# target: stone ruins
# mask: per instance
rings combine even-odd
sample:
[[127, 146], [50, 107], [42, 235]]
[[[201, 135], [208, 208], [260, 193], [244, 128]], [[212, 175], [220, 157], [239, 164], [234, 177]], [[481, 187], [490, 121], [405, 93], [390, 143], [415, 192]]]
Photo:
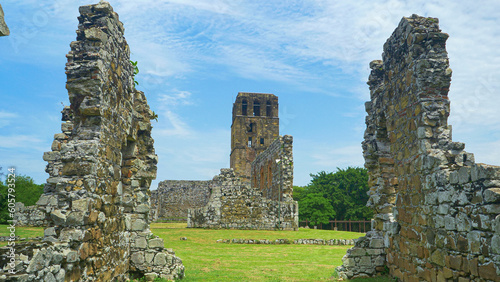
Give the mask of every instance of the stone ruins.
[[500, 281], [500, 167], [475, 163], [473, 154], [465, 152], [463, 143], [452, 142], [451, 127], [447, 122], [450, 111], [448, 94], [452, 72], [449, 65], [445, 44], [448, 36], [439, 29], [438, 19], [413, 16], [402, 19], [399, 25], [384, 45], [383, 60], [370, 62], [371, 73], [368, 82], [372, 100], [366, 103], [367, 118], [363, 149], [366, 167], [369, 171], [370, 198], [368, 204], [375, 212], [371, 230], [352, 247], [343, 258], [343, 265], [337, 269], [341, 277], [348, 278], [370, 276], [387, 271], [394, 277], [406, 281]]
[[1, 4], [0, 6], [0, 37], [3, 36], [8, 36], [10, 33], [9, 29], [5, 22], [4, 18], [4, 14]]
[[[413, 15], [403, 19], [384, 46], [383, 60], [371, 61], [369, 82], [371, 101], [366, 103], [367, 118], [363, 149], [366, 167], [369, 171], [370, 198], [368, 204], [375, 212], [371, 230], [349, 249], [337, 271], [342, 278], [368, 277], [387, 272], [403, 281], [500, 281], [500, 167], [475, 163], [473, 154], [464, 151], [465, 144], [452, 141], [451, 127], [447, 122], [450, 111], [448, 93], [452, 74], [445, 47], [448, 36], [439, 29], [437, 19]], [[55, 134], [51, 152], [44, 154], [50, 176], [36, 208], [15, 207], [29, 211], [25, 221], [38, 221], [47, 226], [43, 241], [0, 248], [0, 281], [125, 281], [132, 277], [179, 279], [184, 276], [184, 265], [171, 249], [165, 249], [163, 240], [152, 235], [150, 229], [150, 183], [156, 176], [157, 157], [154, 151], [150, 120], [153, 116], [144, 94], [134, 88], [133, 67], [129, 60], [129, 48], [123, 36], [124, 28], [109, 3], [102, 1], [98, 4], [81, 7], [76, 41], [72, 42], [66, 67], [67, 87], [71, 105], [63, 110], [62, 133]], [[298, 230], [298, 205], [292, 198], [293, 180], [292, 136], [279, 136], [278, 99], [273, 94], [239, 93], [233, 108], [231, 166], [209, 181], [165, 181], [156, 193], [154, 215], [188, 217], [188, 227]], [[176, 212], [170, 209], [175, 197], [184, 191], [185, 196]], [[0, 36], [8, 34], [0, 6]], [[197, 202], [187, 203], [197, 196]]]
[[[292, 199], [293, 181], [293, 138], [289, 136], [279, 137], [278, 97], [272, 94], [239, 92], [233, 105], [231, 136], [230, 169], [223, 169], [220, 174], [212, 180], [204, 181], [177, 181], [169, 180], [160, 182], [157, 190], [152, 192], [152, 198], [151, 219], [165, 219], [188, 218], [188, 227], [222, 228], [267, 229], [283, 228], [293, 230], [298, 229], [298, 210], [297, 203]], [[241, 202], [247, 203], [242, 206]]]
[[163, 219], [176, 220], [180, 220], [187, 219], [189, 209], [205, 206], [208, 202], [210, 194], [209, 188], [212, 184], [212, 180], [201, 181], [169, 180], [159, 182], [158, 189], [151, 191], [151, 220], [155, 221]]
[[[62, 133], [55, 134], [51, 152], [45, 152], [44, 158], [48, 163], [46, 170], [50, 175], [45, 186], [44, 192], [37, 204], [39, 209], [45, 212], [49, 223], [42, 242], [17, 245], [14, 251], [5, 246], [0, 253], [1, 281], [124, 281], [133, 277], [177, 279], [184, 277], [184, 265], [171, 249], [165, 249], [163, 240], [152, 235], [149, 229], [149, 187], [156, 174], [157, 157], [154, 151], [150, 120], [153, 114], [148, 105], [144, 93], [136, 90], [134, 86], [134, 70], [130, 60], [130, 50], [123, 36], [124, 28], [109, 3], [102, 1], [95, 5], [81, 6], [76, 41], [72, 42], [66, 66], [67, 88], [71, 105], [63, 109]], [[10, 264], [9, 254], [15, 253], [15, 265]]]
[[233, 120], [231, 128], [231, 142], [230, 169], [221, 169], [221, 173], [208, 181], [165, 181], [161, 182], [152, 202], [151, 217], [160, 219], [182, 217], [187, 216], [188, 227], [210, 228], [261, 229], [271, 230], [275, 229], [298, 230], [298, 203], [292, 199], [293, 183], [293, 138], [287, 135], [279, 137], [278, 97], [272, 94], [254, 93], [245, 93], [239, 92], [233, 107]]

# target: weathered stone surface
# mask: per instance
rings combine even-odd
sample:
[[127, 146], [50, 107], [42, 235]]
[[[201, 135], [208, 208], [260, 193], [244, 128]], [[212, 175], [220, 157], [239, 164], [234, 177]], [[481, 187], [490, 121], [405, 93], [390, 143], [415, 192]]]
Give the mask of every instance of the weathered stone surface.
[[[149, 187], [156, 174], [157, 157], [154, 150], [150, 120], [152, 116], [144, 94], [134, 88], [134, 70], [130, 60], [130, 51], [123, 34], [124, 28], [108, 2], [101, 1], [97, 5], [81, 6], [76, 41], [71, 43], [71, 50], [68, 54], [66, 68], [68, 93], [71, 106], [63, 108], [62, 134], [56, 134], [50, 152], [44, 154], [44, 158], [48, 163], [46, 171], [50, 175], [45, 186], [44, 193], [34, 208], [44, 215], [43, 220], [48, 224], [42, 243], [16, 244], [16, 254], [22, 255], [17, 275], [27, 274], [30, 281], [126, 281], [130, 273], [178, 279], [184, 277], [184, 267], [181, 260], [165, 250], [161, 239], [154, 239], [149, 229]], [[0, 256], [5, 256], [9, 248], [0, 248]], [[0, 265], [1, 269], [8, 269], [7, 265]], [[10, 281], [10, 273], [6, 279]]]
[[151, 211], [150, 216], [152, 220], [165, 219], [180, 219], [187, 218], [189, 209], [199, 208], [205, 206], [208, 202], [210, 194], [210, 187], [213, 183], [210, 181], [166, 180], [160, 182], [157, 189], [151, 192]]
[[271, 143], [279, 136], [278, 97], [272, 94], [254, 93], [249, 93], [239, 92], [233, 105], [233, 115], [231, 129], [231, 143], [230, 166], [235, 172], [235, 174], [241, 178], [243, 183], [251, 181], [252, 167], [252, 163], [258, 155], [268, 148]]
[[[379, 232], [384, 239], [384, 249], [390, 274], [403, 281], [470, 281], [500, 281], [500, 258], [498, 254], [500, 222], [500, 167], [474, 163], [474, 155], [464, 151], [465, 143], [452, 142], [451, 129], [447, 122], [450, 111], [448, 94], [452, 72], [450, 68], [445, 46], [448, 35], [440, 31], [437, 19], [413, 16], [402, 19], [399, 25], [384, 45], [383, 60], [372, 61], [370, 65], [371, 71], [368, 82], [371, 101], [365, 104], [368, 115], [366, 119], [366, 129], [362, 145], [365, 162], [369, 175], [370, 198], [367, 204], [374, 209], [373, 232]], [[348, 251], [344, 260], [350, 263], [339, 268], [340, 275], [349, 278], [371, 275], [384, 269], [374, 267], [366, 271], [370, 247], [365, 243], [373, 238], [359, 239], [355, 247]], [[367, 254], [363, 256], [359, 252], [360, 247], [366, 248]], [[356, 258], [354, 267], [348, 258]], [[363, 266], [359, 263], [363, 258]]]
[[0, 36], [8, 36], [10, 33], [9, 29], [5, 22], [4, 17], [4, 12], [1, 5], [0, 6]]

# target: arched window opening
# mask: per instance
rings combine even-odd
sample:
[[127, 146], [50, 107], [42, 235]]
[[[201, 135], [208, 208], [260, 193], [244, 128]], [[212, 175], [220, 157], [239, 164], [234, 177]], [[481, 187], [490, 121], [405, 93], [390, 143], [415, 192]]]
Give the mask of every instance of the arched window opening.
[[253, 104], [254, 116], [260, 116], [260, 102], [256, 100], [255, 100]]
[[272, 117], [272, 106], [270, 101], [267, 101], [266, 106], [266, 116], [268, 117]]
[[242, 102], [242, 115], [245, 115], [243, 116], [247, 115], [247, 109], [248, 105], [247, 100], [244, 99]]
[[254, 123], [250, 123], [247, 127], [247, 132], [250, 133], [255, 131], [256, 129], [256, 125]]

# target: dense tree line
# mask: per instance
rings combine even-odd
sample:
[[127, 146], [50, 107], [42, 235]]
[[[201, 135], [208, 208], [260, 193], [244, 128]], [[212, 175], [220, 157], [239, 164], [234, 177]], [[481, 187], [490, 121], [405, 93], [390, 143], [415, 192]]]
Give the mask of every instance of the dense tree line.
[[299, 203], [299, 221], [309, 220], [314, 226], [321, 223], [327, 224], [329, 220], [360, 220], [371, 219], [373, 214], [370, 208], [366, 207], [368, 199], [368, 174], [366, 169], [357, 167], [349, 167], [346, 169], [337, 168], [337, 172], [328, 172], [322, 171], [316, 174], [311, 174], [312, 180], [307, 186], [303, 187], [294, 186], [293, 198]]
[[[7, 220], [11, 220], [8, 207], [9, 201], [9, 194], [12, 203], [17, 202], [21, 202], [25, 204], [25, 206], [35, 205], [43, 191], [44, 184], [40, 185], [34, 183], [34, 181], [31, 177], [23, 175], [16, 175], [15, 178], [9, 177], [5, 177], [5, 181], [0, 181], [0, 224], [6, 224]], [[11, 193], [9, 193], [9, 183], [11, 188]], [[6, 176], [9, 174], [2, 174]]]

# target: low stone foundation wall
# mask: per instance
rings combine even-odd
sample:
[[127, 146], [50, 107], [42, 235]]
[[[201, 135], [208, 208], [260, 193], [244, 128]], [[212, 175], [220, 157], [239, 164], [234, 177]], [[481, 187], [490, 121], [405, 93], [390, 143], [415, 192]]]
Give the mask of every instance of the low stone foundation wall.
[[238, 244], [288, 244], [311, 245], [354, 245], [356, 240], [340, 239], [332, 239], [328, 240], [322, 239], [298, 239], [294, 240], [286, 239], [278, 239], [274, 240], [262, 239], [220, 239], [216, 241], [217, 243]]
[[278, 229], [289, 230], [298, 230], [298, 206], [297, 202], [292, 200], [286, 201], [274, 201], [263, 196], [262, 191], [251, 187], [248, 183], [244, 183], [237, 177], [232, 169], [221, 169], [221, 174], [215, 177], [212, 183], [211, 190], [211, 195], [208, 203], [205, 207], [196, 209], [190, 209], [188, 213], [188, 221], [187, 226], [190, 228], [208, 228], [249, 229], [272, 230]]
[[27, 206], [20, 202], [17, 202], [15, 208], [16, 211], [14, 215], [14, 219], [16, 222], [16, 226], [38, 226], [36, 227], [44, 226], [48, 226], [49, 222], [45, 212], [39, 209], [39, 205]]

